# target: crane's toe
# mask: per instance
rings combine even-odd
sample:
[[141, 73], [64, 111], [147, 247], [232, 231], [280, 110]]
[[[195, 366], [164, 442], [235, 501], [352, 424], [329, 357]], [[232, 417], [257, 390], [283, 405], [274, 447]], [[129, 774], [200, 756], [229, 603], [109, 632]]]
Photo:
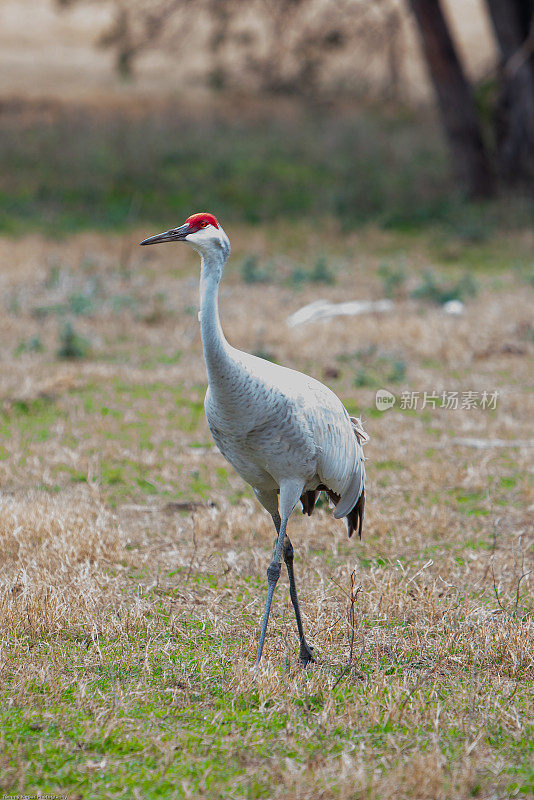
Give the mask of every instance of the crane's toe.
[[299, 657], [300, 664], [302, 668], [306, 668], [309, 663], [315, 663], [315, 660], [313, 656], [312, 652], [314, 648], [308, 644], [304, 639], [301, 643]]

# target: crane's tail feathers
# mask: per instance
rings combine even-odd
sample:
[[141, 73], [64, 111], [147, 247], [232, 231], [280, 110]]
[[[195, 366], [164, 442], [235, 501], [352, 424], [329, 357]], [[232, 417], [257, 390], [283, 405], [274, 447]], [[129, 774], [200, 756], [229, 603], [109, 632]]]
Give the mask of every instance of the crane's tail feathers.
[[304, 514], [312, 515], [320, 491], [325, 491], [329, 498], [330, 505], [334, 507], [334, 518], [339, 519], [345, 517], [349, 539], [356, 530], [360, 539], [361, 537], [365, 504], [365, 474], [363, 446], [369, 439], [363, 428], [361, 418], [350, 417], [354, 434], [359, 444], [360, 457], [348, 487], [341, 497], [321, 483], [316, 489], [305, 492], [300, 498]]
[[362, 461], [360, 460], [347, 488], [341, 497], [334, 512], [334, 517], [337, 519], [348, 516], [352, 512], [364, 490], [365, 469]]
[[338, 519], [345, 517], [349, 539], [356, 529], [360, 539], [361, 537], [365, 504], [365, 474], [363, 446], [368, 442], [369, 438], [364, 429], [360, 418], [350, 417], [354, 434], [359, 444], [360, 458], [349, 485], [336, 505], [334, 517]]
[[365, 504], [365, 489], [362, 489], [362, 492], [356, 504], [346, 517], [345, 520], [347, 527], [347, 531], [349, 539], [353, 534], [357, 530], [359, 539], [361, 539]]

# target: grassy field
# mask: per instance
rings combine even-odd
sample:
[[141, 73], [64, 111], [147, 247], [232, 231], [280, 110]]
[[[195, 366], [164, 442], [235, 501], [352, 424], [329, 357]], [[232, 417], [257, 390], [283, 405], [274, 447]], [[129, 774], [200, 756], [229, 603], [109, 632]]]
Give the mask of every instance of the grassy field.
[[[221, 293], [223, 326], [231, 343], [323, 378], [364, 421], [369, 434], [367, 515], [362, 542], [349, 540], [324, 505], [309, 519], [296, 512], [290, 522], [306, 629], [318, 662], [304, 672], [297, 665], [298, 643], [284, 574], [278, 587], [262, 665], [256, 670], [254, 660], [273, 535], [271, 522], [210, 440], [203, 412], [205, 381], [196, 315], [198, 264], [184, 246], [137, 249], [139, 239], [182, 219], [162, 218], [159, 225], [118, 233], [82, 232], [53, 241], [35, 233], [17, 238], [0, 237], [2, 367], [0, 381], [0, 627], [0, 787], [9, 794], [47, 792], [86, 798], [492, 798], [533, 797], [534, 643], [532, 613], [532, 450], [520, 443], [532, 437], [532, 290], [533, 234], [526, 228], [507, 233], [486, 224], [479, 237], [434, 227], [415, 233], [368, 226], [350, 234], [329, 217], [319, 224], [280, 220], [257, 225], [227, 224], [234, 250]], [[394, 392], [499, 392], [495, 409], [432, 409], [376, 411], [375, 390], [385, 387]], [[379, 298], [388, 293], [395, 301], [392, 313], [287, 328], [286, 316], [313, 299]], [[447, 294], [463, 296], [467, 305], [462, 318], [449, 317], [435, 301]], [[506, 439], [508, 446], [476, 449], [456, 439]]]

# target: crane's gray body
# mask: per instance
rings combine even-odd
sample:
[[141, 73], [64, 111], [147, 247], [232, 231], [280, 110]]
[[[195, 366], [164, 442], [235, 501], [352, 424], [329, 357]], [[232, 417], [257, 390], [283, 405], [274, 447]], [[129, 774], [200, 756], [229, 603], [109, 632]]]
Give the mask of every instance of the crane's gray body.
[[305, 639], [297, 596], [293, 565], [293, 549], [286, 532], [288, 518], [300, 498], [305, 509], [311, 514], [319, 490], [326, 490], [335, 507], [334, 517], [346, 519], [349, 537], [357, 525], [359, 534], [363, 517], [365, 472], [362, 444], [368, 440], [359, 420], [351, 417], [335, 394], [320, 382], [299, 372], [286, 368], [233, 348], [225, 339], [219, 319], [218, 291], [223, 269], [230, 252], [230, 241], [212, 214], [203, 213], [190, 216], [184, 225], [144, 240], [144, 245], [167, 241], [187, 241], [201, 255], [200, 308], [201, 336], [208, 377], [205, 411], [211, 433], [220, 451], [246, 482], [251, 485], [258, 499], [272, 516], [276, 529], [277, 537], [272, 560], [267, 571], [268, 590], [256, 661], [261, 659], [273, 594], [279, 577], [282, 554], [286, 564], [301, 646], [299, 658], [303, 667], [314, 661], [311, 648]]
[[350, 510], [358, 500], [364, 485], [363, 449], [355, 433], [355, 427], [342, 403], [332, 391], [315, 379], [298, 372], [226, 346], [228, 369], [223, 384], [219, 382], [209, 386], [205, 402], [206, 416], [211, 433], [220, 451], [246, 482], [252, 486], [261, 501], [272, 514], [282, 481], [289, 476], [302, 483], [303, 493], [324, 485], [341, 497], [340, 502]]

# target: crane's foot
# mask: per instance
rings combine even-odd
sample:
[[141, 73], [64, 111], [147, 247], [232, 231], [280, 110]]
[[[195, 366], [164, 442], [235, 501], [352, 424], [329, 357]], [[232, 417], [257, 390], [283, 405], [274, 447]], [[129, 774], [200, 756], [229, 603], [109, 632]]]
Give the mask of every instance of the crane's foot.
[[299, 657], [299, 661], [302, 668], [306, 668], [309, 663], [315, 663], [315, 660], [313, 656], [312, 652], [314, 648], [307, 643], [305, 639], [301, 643]]

